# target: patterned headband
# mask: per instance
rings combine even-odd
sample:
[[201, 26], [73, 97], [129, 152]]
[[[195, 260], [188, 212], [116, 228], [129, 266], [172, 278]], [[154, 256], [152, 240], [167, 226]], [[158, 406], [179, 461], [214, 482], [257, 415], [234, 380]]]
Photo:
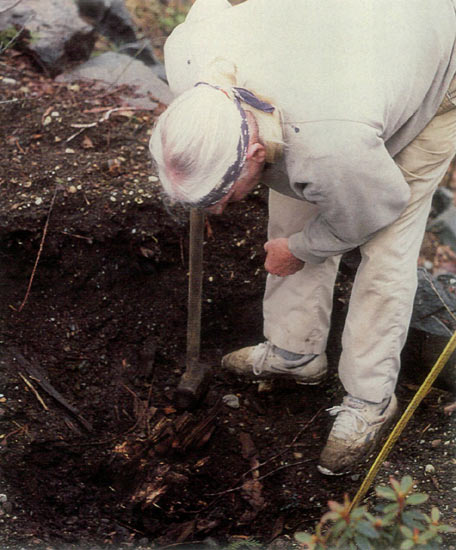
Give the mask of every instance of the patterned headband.
[[249, 142], [249, 131], [246, 112], [242, 107], [241, 101], [257, 109], [270, 113], [274, 111], [274, 106], [257, 98], [253, 93], [244, 88], [234, 87], [230, 88], [232, 96], [222, 88], [205, 82], [199, 82], [194, 86], [204, 85], [218, 90], [225, 94], [229, 99], [232, 97], [241, 117], [241, 128], [240, 136], [237, 147], [237, 154], [235, 160], [225, 173], [220, 183], [207, 194], [191, 206], [202, 208], [207, 208], [219, 202], [230, 190], [239, 177], [245, 164]]

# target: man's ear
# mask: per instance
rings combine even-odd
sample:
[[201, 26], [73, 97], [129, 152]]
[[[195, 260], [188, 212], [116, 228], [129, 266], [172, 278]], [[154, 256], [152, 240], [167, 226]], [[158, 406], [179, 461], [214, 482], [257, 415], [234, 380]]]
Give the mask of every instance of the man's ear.
[[266, 154], [266, 150], [264, 145], [258, 142], [249, 144], [247, 151], [246, 160], [252, 160], [258, 164], [262, 164], [265, 162]]

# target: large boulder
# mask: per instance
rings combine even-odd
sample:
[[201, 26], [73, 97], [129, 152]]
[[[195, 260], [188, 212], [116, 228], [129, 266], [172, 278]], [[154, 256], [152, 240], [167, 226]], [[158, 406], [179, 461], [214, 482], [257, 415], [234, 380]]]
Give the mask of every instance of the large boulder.
[[[418, 286], [415, 299], [409, 334], [403, 352], [402, 360], [404, 373], [418, 383], [422, 382], [433, 366], [456, 329], [456, 274], [441, 274], [436, 277], [429, 273], [424, 268], [418, 268]], [[456, 393], [456, 351], [450, 357], [444, 369], [435, 384]]]
[[3, 10], [0, 14], [0, 31], [13, 27], [30, 38], [20, 42], [33, 56], [38, 64], [44, 68], [51, 76], [55, 76], [70, 64], [88, 59], [92, 51], [96, 38], [96, 33], [93, 27], [82, 19], [73, 0], [23, 0], [18, 3], [11, 2], [11, 8]]
[[133, 56], [142, 61], [148, 65], [160, 65], [154, 55], [152, 45], [146, 40], [139, 40], [137, 36], [138, 30], [131, 17], [125, 5], [123, 0], [75, 0], [81, 15], [89, 21], [96, 29], [99, 33], [107, 38], [117, 46], [120, 52]]
[[132, 106], [140, 108], [154, 108], [154, 99], [165, 104], [169, 104], [173, 97], [169, 87], [155, 75], [152, 68], [147, 66], [143, 63], [126, 55], [113, 52], [108, 52], [91, 59], [85, 63], [58, 77], [58, 80], [69, 82], [80, 80], [90, 80], [99, 81], [101, 85], [118, 86], [126, 84], [133, 87], [135, 92], [135, 98], [131, 95], [125, 97], [125, 102]]

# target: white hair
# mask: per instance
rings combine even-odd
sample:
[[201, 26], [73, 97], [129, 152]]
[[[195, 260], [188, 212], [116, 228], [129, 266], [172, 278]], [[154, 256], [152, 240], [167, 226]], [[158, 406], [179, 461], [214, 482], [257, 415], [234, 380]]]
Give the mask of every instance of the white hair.
[[150, 145], [151, 154], [157, 164], [160, 180], [165, 191], [170, 197], [182, 202], [196, 203], [211, 192], [222, 180], [228, 168], [236, 159], [241, 126], [241, 116], [235, 104], [219, 90], [204, 86], [198, 86], [185, 92], [170, 104], [167, 110], [160, 116], [152, 134]]
[[[159, 118], [153, 130], [150, 142], [150, 150], [158, 169], [158, 174], [164, 190], [172, 199], [181, 202], [195, 204], [220, 185], [228, 169], [237, 160], [242, 118], [236, 104], [223, 91], [209, 86], [196, 86], [177, 97]], [[267, 161], [274, 162], [281, 153], [283, 144], [280, 113], [277, 108], [273, 114], [268, 114], [246, 105], [246, 110], [250, 110], [257, 121], [260, 137], [266, 145]], [[200, 79], [228, 90], [236, 84], [236, 66], [228, 60], [217, 58], [207, 69]]]

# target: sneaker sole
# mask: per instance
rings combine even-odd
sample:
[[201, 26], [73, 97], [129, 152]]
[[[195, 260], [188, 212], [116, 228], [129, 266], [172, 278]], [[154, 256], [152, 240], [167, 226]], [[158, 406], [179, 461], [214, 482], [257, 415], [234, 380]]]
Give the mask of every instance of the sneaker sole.
[[253, 374], [242, 372], [238, 372], [233, 369], [228, 368], [224, 367], [226, 371], [242, 379], [252, 381], [271, 381], [275, 380], [292, 381], [299, 385], [318, 385], [322, 383], [327, 377], [327, 371], [322, 374], [317, 376], [313, 378], [303, 379], [299, 377], [295, 377], [286, 373], [265, 373], [257, 376]]
[[273, 380], [283, 380], [292, 381], [299, 385], [320, 385], [327, 377], [328, 371], [326, 358], [322, 370], [317, 374], [307, 377], [307, 378], [296, 376], [287, 372], [278, 371], [276, 372], [264, 372], [259, 375], [254, 375], [252, 366], [247, 369], [238, 369], [232, 366], [228, 366], [222, 358], [221, 365], [222, 369], [240, 378], [252, 381]]
[[358, 466], [362, 463], [367, 462], [370, 457], [375, 450], [379, 448], [383, 441], [386, 432], [393, 423], [398, 414], [397, 401], [396, 403], [396, 407], [390, 418], [387, 420], [385, 422], [379, 431], [377, 441], [373, 440], [371, 446], [359, 460], [357, 463], [352, 465], [349, 469], [339, 472], [334, 472], [325, 467], [318, 464], [317, 466], [317, 470], [324, 475], [329, 476], [339, 476], [346, 475], [351, 473], [352, 469]]

